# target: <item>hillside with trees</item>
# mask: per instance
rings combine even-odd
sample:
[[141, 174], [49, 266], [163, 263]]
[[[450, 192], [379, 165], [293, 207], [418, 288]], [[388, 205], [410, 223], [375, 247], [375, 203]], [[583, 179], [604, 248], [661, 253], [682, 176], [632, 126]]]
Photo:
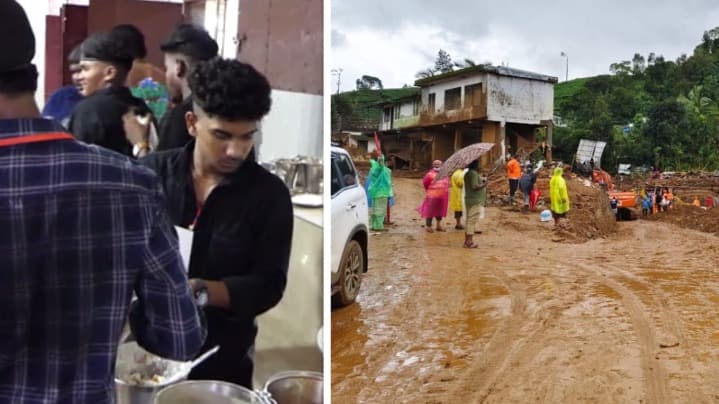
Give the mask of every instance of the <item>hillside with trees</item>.
[[556, 158], [570, 162], [580, 139], [602, 140], [608, 142], [601, 164], [612, 172], [621, 163], [659, 167], [663, 170], [719, 170], [719, 26], [705, 33], [690, 56], [682, 55], [673, 62], [653, 53], [646, 56], [635, 54], [632, 59], [614, 63], [609, 68], [611, 74], [573, 80], [555, 85], [555, 113], [558, 118], [553, 137]]

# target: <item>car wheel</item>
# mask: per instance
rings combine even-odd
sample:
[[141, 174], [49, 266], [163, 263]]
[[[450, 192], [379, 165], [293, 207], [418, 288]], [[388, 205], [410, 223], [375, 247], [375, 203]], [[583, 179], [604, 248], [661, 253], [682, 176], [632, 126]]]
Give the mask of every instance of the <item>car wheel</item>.
[[359, 292], [362, 281], [362, 277], [364, 266], [364, 256], [363, 251], [358, 241], [351, 239], [344, 249], [340, 263], [340, 269], [339, 288], [335, 296], [336, 303], [341, 306], [345, 306], [354, 302]]

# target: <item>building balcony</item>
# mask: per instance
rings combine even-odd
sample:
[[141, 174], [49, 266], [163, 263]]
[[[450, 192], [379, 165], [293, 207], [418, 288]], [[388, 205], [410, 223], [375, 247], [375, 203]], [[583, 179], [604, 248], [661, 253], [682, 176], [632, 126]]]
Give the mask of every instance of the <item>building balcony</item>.
[[380, 123], [379, 130], [381, 131], [396, 130], [416, 126], [420, 123], [420, 115], [414, 115], [412, 116], [405, 116], [395, 119], [391, 121], [384, 121]]
[[419, 123], [422, 126], [430, 126], [469, 121], [474, 120], [482, 120], [487, 118], [487, 109], [486, 104], [482, 103], [481, 105], [467, 107], [465, 108], [448, 110], [444, 109], [435, 111], [432, 113], [425, 109], [420, 112]]

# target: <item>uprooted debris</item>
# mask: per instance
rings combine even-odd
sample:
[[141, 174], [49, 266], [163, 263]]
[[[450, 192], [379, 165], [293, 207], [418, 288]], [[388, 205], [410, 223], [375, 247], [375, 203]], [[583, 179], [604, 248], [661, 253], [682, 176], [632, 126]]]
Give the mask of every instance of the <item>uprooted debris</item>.
[[[597, 185], [574, 173], [565, 171], [564, 177], [567, 184], [570, 201], [570, 210], [567, 216], [566, 227], [557, 231], [563, 239], [575, 242], [581, 242], [611, 235], [616, 229], [616, 220], [610, 209], [607, 194]], [[488, 178], [489, 205], [501, 207], [508, 207], [508, 199], [509, 187], [506, 173], [502, 170], [498, 170]], [[553, 168], [547, 167], [540, 169], [537, 173], [536, 186], [541, 193], [540, 202], [533, 215], [550, 206], [549, 185]], [[516, 206], [509, 208], [520, 212], [520, 208], [523, 203], [522, 193], [518, 190], [515, 199]]]
[[677, 206], [664, 212], [660, 212], [646, 217], [647, 220], [667, 222], [681, 227], [700, 231], [708, 233], [712, 233], [719, 236], [719, 208], [712, 208], [689, 206]]

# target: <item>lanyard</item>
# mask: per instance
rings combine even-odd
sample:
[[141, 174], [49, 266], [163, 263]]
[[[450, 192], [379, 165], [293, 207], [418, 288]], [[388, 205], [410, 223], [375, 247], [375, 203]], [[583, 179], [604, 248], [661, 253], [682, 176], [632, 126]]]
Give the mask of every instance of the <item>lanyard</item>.
[[76, 140], [73, 136], [67, 133], [57, 132], [50, 132], [48, 133], [44, 133], [29, 135], [6, 138], [0, 139], [0, 147], [6, 147], [23, 144], [35, 143], [52, 141], [57, 140]]
[[190, 230], [194, 230], [200, 215], [201, 215], [202, 211], [202, 205], [198, 205], [195, 216], [192, 222], [188, 228]]

